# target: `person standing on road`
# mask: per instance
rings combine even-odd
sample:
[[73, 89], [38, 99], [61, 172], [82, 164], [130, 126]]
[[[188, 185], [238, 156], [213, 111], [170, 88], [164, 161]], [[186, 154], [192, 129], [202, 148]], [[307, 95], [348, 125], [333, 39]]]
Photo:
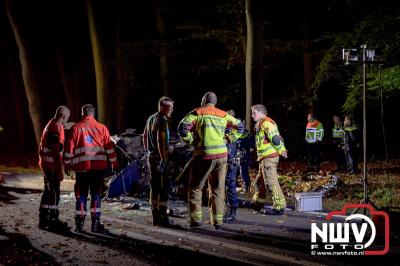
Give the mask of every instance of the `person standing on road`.
[[345, 166], [345, 162], [344, 143], [345, 131], [344, 131], [342, 122], [339, 116], [335, 115], [334, 117], [333, 115], [334, 126], [332, 129], [332, 136], [335, 152], [336, 161], [337, 167], [336, 171], [343, 171], [347, 168]]
[[41, 196], [39, 211], [39, 229], [61, 229], [66, 228], [67, 224], [59, 220], [59, 213], [58, 206], [60, 198], [60, 183], [63, 179], [62, 164], [62, 154], [65, 140], [64, 125], [69, 120], [70, 112], [68, 108], [64, 106], [59, 106], [56, 111], [55, 115], [47, 124], [42, 133], [39, 149], [39, 165], [42, 171], [44, 178], [44, 190]]
[[324, 135], [324, 131], [323, 124], [315, 118], [315, 115], [311, 112], [307, 117], [308, 122], [306, 126], [306, 135], [305, 139], [307, 143], [308, 153], [308, 171], [313, 170], [320, 171], [320, 143], [322, 142]]
[[75, 194], [76, 198], [75, 229], [78, 233], [84, 231], [84, 223], [87, 212], [87, 201], [89, 190], [91, 197], [90, 211], [92, 223], [91, 226], [91, 231], [97, 233], [102, 233], [104, 230], [104, 225], [100, 223], [101, 209], [101, 193], [105, 175], [109, 172], [109, 169], [116, 169], [118, 164], [113, 142], [111, 141], [109, 132], [106, 126], [96, 121], [94, 117], [95, 113], [95, 108], [92, 104], [87, 104], [82, 107], [82, 120], [78, 123], [72, 126], [69, 137], [65, 144], [64, 164], [66, 173], [69, 175], [70, 169], [76, 172]]
[[158, 104], [158, 112], [150, 116], [147, 120], [144, 131], [143, 138], [144, 149], [147, 154], [147, 159], [150, 166], [150, 181], [151, 187], [150, 198], [153, 220], [153, 226], [169, 226], [169, 220], [167, 216], [167, 207], [169, 182], [167, 170], [169, 146], [169, 133], [168, 120], [171, 116], [173, 111], [174, 103], [172, 99], [164, 96], [159, 99]]
[[349, 174], [354, 174], [358, 173], [357, 160], [357, 150], [359, 146], [359, 135], [358, 137], [359, 132], [358, 127], [354, 122], [353, 118], [350, 114], [345, 117], [344, 126], [344, 130], [345, 134], [344, 139], [344, 144], [345, 154], [347, 165], [347, 169]]
[[[204, 93], [200, 107], [192, 111], [183, 118], [178, 127], [178, 131], [181, 138], [188, 143], [196, 148], [191, 163], [190, 170], [188, 200], [189, 202], [190, 224], [192, 228], [200, 227], [202, 222], [202, 190], [206, 180], [208, 180], [209, 190], [209, 202], [211, 223], [217, 231], [222, 229], [225, 200], [225, 181], [227, 170], [227, 142], [233, 142], [237, 141], [237, 136], [242, 134], [244, 129], [242, 122], [223, 111], [215, 107], [217, 103], [217, 97], [215, 93], [211, 92]], [[232, 128], [231, 132], [226, 135], [226, 128]]]
[[[271, 118], [267, 116], [267, 110], [265, 106], [260, 104], [258, 104], [251, 107], [252, 118], [256, 123], [255, 129], [256, 137], [257, 161], [259, 161], [259, 170], [255, 184], [256, 192], [253, 198], [253, 202], [260, 202], [260, 199], [265, 199], [265, 195], [263, 195], [267, 189], [267, 184], [272, 194], [273, 205], [271, 210], [267, 210], [267, 214], [272, 215], [282, 215], [286, 206], [286, 201], [281, 189], [278, 179], [277, 168], [280, 156], [287, 159], [287, 151], [284, 144], [283, 139], [280, 134], [276, 123]], [[263, 179], [265, 182], [257, 182], [259, 179]], [[265, 187], [261, 188], [259, 186], [264, 183]]]
[[[237, 181], [236, 179], [239, 168], [239, 161], [237, 157], [238, 145], [238, 141], [232, 142], [227, 142], [227, 149], [228, 153], [227, 158], [228, 159], [227, 164], [227, 173], [225, 182], [226, 190], [226, 195], [228, 208], [224, 215], [224, 222], [231, 222], [236, 221], [236, 213], [238, 206], [237, 185]], [[234, 110], [228, 110], [227, 113], [233, 117], [235, 117], [235, 113]], [[230, 134], [230, 130], [231, 132], [233, 128], [229, 128], [226, 130], [226, 134]]]

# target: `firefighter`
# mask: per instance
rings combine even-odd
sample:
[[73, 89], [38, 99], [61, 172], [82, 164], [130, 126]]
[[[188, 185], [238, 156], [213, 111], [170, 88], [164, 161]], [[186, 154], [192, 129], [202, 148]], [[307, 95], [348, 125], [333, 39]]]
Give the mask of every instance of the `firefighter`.
[[153, 226], [169, 226], [169, 220], [167, 216], [167, 208], [169, 182], [167, 170], [169, 145], [169, 135], [168, 118], [170, 118], [173, 111], [173, 107], [174, 103], [172, 99], [164, 96], [159, 99], [158, 104], [158, 112], [150, 116], [147, 120], [143, 135], [143, 139], [144, 149], [148, 157], [148, 163], [150, 166], [150, 182], [151, 186], [150, 199], [152, 210], [153, 222]]
[[[238, 145], [237, 141], [233, 142], [227, 142], [227, 149], [228, 153], [227, 158], [227, 173], [225, 182], [226, 190], [226, 195], [228, 206], [228, 208], [224, 216], [224, 222], [229, 222], [236, 221], [236, 214], [238, 203], [236, 180], [237, 174], [239, 167], [239, 162], [237, 157]], [[235, 113], [234, 110], [228, 110], [227, 113], [233, 117], [235, 117]], [[226, 134], [229, 134], [232, 129], [231, 127], [226, 130]]]
[[91, 220], [91, 231], [97, 233], [105, 232], [104, 225], [100, 223], [101, 209], [101, 193], [105, 175], [112, 169], [115, 170], [118, 165], [113, 143], [110, 138], [109, 132], [106, 126], [96, 121], [94, 117], [95, 113], [95, 108], [92, 104], [87, 104], [82, 107], [82, 120], [78, 123], [72, 126], [69, 137], [65, 144], [64, 164], [66, 173], [69, 175], [71, 169], [76, 172], [75, 194], [76, 198], [75, 229], [78, 233], [84, 231], [84, 223], [87, 212], [87, 199], [89, 191], [91, 196], [90, 210]]
[[308, 171], [313, 170], [320, 171], [320, 143], [322, 142], [324, 135], [324, 131], [323, 124], [315, 118], [315, 115], [311, 112], [307, 117], [308, 122], [306, 126], [306, 135], [305, 139], [307, 143], [308, 153]]
[[353, 118], [350, 114], [345, 117], [344, 124], [344, 130], [345, 134], [344, 139], [344, 144], [345, 156], [347, 164], [347, 169], [349, 174], [354, 174], [358, 173], [357, 160], [357, 155], [356, 157], [357, 150], [359, 146], [359, 135], [358, 137], [359, 132], [358, 127], [354, 122]]
[[39, 149], [39, 165], [43, 173], [44, 179], [44, 190], [41, 196], [39, 211], [39, 229], [60, 229], [64, 228], [68, 225], [58, 219], [59, 215], [58, 205], [60, 198], [60, 183], [63, 179], [62, 164], [62, 152], [63, 152], [65, 136], [64, 131], [64, 125], [69, 120], [70, 112], [68, 108], [64, 106], [59, 106], [56, 111], [55, 115], [47, 124], [42, 134]]
[[[225, 181], [227, 169], [227, 142], [233, 142], [237, 140], [237, 136], [243, 133], [244, 127], [240, 120], [215, 107], [217, 103], [217, 97], [215, 93], [211, 92], [206, 92], [202, 99], [201, 107], [193, 110], [183, 118], [178, 127], [179, 134], [183, 140], [192, 145], [195, 149], [190, 168], [189, 187], [188, 197], [190, 217], [190, 227], [195, 228], [201, 226], [202, 218], [202, 210], [201, 206], [202, 200], [202, 189], [206, 180], [208, 180], [209, 190], [209, 202], [211, 223], [217, 231], [222, 229], [224, 211], [225, 185]], [[234, 128], [226, 135], [226, 128]]]
[[344, 139], [345, 133], [344, 131], [342, 122], [339, 116], [335, 115], [334, 117], [333, 115], [334, 126], [332, 129], [332, 134], [333, 142], [335, 150], [335, 154], [337, 167], [336, 171], [343, 171], [346, 169], [345, 164], [345, 160], [344, 149], [343, 144], [344, 146]]
[[[267, 108], [263, 105], [259, 104], [251, 107], [252, 117], [256, 124], [255, 128], [256, 138], [257, 161], [259, 162], [259, 171], [257, 175], [255, 184], [256, 192], [252, 198], [253, 203], [265, 203], [265, 192], [267, 189], [267, 185], [272, 193], [273, 204], [272, 209], [267, 210], [266, 214], [273, 215], [282, 215], [286, 206], [286, 201], [278, 181], [277, 168], [280, 156], [287, 159], [287, 151], [284, 144], [283, 139], [280, 134], [276, 123], [272, 119], [267, 116]], [[264, 183], [264, 187], [260, 186]]]

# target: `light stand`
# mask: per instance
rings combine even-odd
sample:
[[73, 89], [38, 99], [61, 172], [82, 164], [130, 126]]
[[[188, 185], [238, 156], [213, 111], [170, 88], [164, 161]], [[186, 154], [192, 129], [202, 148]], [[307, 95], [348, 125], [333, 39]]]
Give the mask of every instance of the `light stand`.
[[[370, 204], [376, 209], [376, 205], [370, 200], [368, 195], [367, 178], [367, 130], [366, 107], [366, 63], [378, 63], [376, 59], [375, 52], [374, 50], [366, 50], [367, 45], [364, 44], [360, 46], [362, 50], [362, 61], [358, 61], [358, 56], [356, 55], [357, 49], [342, 49], [343, 55], [343, 59], [346, 65], [351, 62], [362, 63], [362, 78], [363, 98], [362, 96], [363, 102], [363, 167], [362, 172], [363, 184], [364, 196], [360, 203], [361, 204]], [[359, 207], [352, 212], [354, 213], [359, 212]], [[363, 209], [364, 214], [365, 213], [366, 209]]]

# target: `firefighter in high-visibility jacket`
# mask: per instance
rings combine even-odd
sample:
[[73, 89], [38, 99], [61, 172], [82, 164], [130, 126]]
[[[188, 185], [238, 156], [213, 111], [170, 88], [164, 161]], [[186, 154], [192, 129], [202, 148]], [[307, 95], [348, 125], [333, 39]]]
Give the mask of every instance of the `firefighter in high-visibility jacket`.
[[339, 116], [335, 115], [336, 116], [333, 116], [334, 125], [332, 129], [332, 136], [335, 152], [336, 161], [337, 167], [336, 171], [344, 171], [346, 168], [345, 157], [344, 146], [344, 142], [345, 132], [343, 128], [343, 124]]
[[66, 223], [59, 221], [59, 214], [58, 205], [60, 198], [60, 183], [63, 179], [62, 164], [62, 152], [63, 152], [65, 136], [64, 131], [64, 125], [69, 120], [70, 112], [68, 108], [64, 106], [59, 106], [56, 111], [54, 118], [51, 119], [46, 126], [42, 134], [39, 149], [39, 165], [43, 173], [44, 179], [44, 189], [41, 198], [39, 210], [39, 229], [61, 229], [66, 227]]
[[[202, 189], [206, 180], [208, 180], [209, 190], [209, 202], [211, 223], [217, 231], [222, 229], [225, 200], [225, 181], [227, 170], [227, 142], [233, 142], [237, 140], [237, 136], [242, 134], [244, 129], [243, 125], [240, 120], [215, 107], [217, 100], [216, 94], [212, 92], [207, 92], [202, 99], [201, 107], [192, 111], [183, 118], [178, 127], [179, 134], [183, 140], [192, 145], [195, 149], [193, 158], [191, 162], [189, 182], [189, 191], [188, 196], [190, 216], [190, 226], [193, 228], [201, 226], [202, 218], [202, 210], [201, 206], [202, 200]], [[225, 130], [230, 127], [234, 129], [226, 135]]]
[[115, 169], [118, 165], [113, 142], [111, 141], [109, 132], [106, 126], [96, 121], [94, 117], [95, 113], [95, 109], [91, 104], [87, 104], [82, 107], [82, 115], [83, 119], [72, 127], [69, 137], [65, 143], [64, 166], [68, 175], [70, 170], [76, 171], [75, 194], [76, 198], [75, 229], [78, 233], [84, 231], [84, 223], [87, 212], [87, 200], [89, 189], [91, 197], [90, 212], [92, 223], [90, 231], [100, 233], [104, 231], [104, 226], [100, 223], [101, 207], [101, 191], [105, 176], [111, 169]]
[[324, 131], [323, 124], [315, 118], [315, 114], [311, 113], [307, 117], [308, 122], [306, 126], [306, 135], [305, 139], [307, 143], [308, 153], [308, 170], [313, 170], [320, 171], [320, 143], [322, 142], [324, 135]]
[[286, 206], [286, 201], [281, 189], [278, 179], [277, 168], [280, 156], [287, 159], [287, 151], [284, 144], [283, 139], [280, 134], [276, 123], [272, 119], [267, 116], [267, 108], [263, 105], [259, 104], [251, 107], [252, 118], [256, 123], [255, 129], [256, 137], [255, 135], [256, 141], [257, 159], [259, 162], [259, 171], [256, 177], [255, 188], [255, 193], [252, 200], [253, 204], [260, 206], [263, 206], [265, 202], [265, 193], [267, 189], [267, 185], [272, 194], [272, 198], [273, 204], [272, 209], [267, 209], [266, 213], [270, 215], [282, 215]]

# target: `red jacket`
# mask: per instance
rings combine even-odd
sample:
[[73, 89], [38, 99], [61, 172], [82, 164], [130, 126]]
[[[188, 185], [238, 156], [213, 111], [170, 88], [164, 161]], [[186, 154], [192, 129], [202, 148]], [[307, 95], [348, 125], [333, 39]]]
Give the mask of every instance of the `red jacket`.
[[83, 120], [73, 126], [68, 139], [65, 143], [64, 164], [66, 169], [70, 169], [75, 171], [98, 170], [106, 169], [110, 167], [117, 167], [117, 159], [112, 140], [111, 142], [109, 131], [103, 124], [99, 123], [91, 116], [86, 116]]
[[62, 151], [64, 143], [65, 138], [63, 124], [57, 124], [53, 118], [48, 123], [43, 131], [40, 143], [39, 150], [39, 164], [40, 168], [44, 171], [44, 170], [53, 169], [61, 173], [62, 167]]

